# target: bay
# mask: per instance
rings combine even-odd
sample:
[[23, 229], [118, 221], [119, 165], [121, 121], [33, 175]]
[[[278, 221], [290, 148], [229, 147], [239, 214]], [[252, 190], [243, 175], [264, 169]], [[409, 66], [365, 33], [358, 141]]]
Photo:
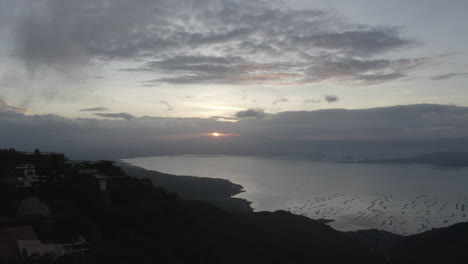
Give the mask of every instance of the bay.
[[401, 165], [324, 162], [293, 158], [275, 158], [232, 156], [181, 155], [175, 156], [141, 157], [122, 160], [126, 162], [150, 170], [154, 170], [170, 174], [195, 176], [226, 179], [243, 186], [246, 191], [236, 196], [251, 201], [255, 211], [265, 211], [285, 210], [315, 219], [321, 218], [335, 220], [329, 224], [339, 230], [346, 231], [375, 228], [401, 234], [410, 234], [422, 232], [433, 228], [447, 226], [454, 223], [468, 221], [468, 169], [444, 169], [423, 165]]

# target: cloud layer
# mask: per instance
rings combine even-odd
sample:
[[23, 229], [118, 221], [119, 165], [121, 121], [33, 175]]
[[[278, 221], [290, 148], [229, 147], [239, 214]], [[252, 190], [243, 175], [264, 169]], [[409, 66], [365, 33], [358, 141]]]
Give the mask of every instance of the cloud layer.
[[101, 117], [110, 118], [120, 119], [129, 120], [135, 118], [134, 116], [128, 113], [96, 113], [94, 114]]
[[[13, 31], [16, 42], [14, 54], [21, 58], [29, 68], [48, 67], [59, 69], [102, 62], [117, 61], [131, 62], [135, 65], [123, 71], [153, 73], [156, 77], [145, 84], [158, 83], [185, 84], [212, 83], [242, 84], [247, 83], [302, 84], [329, 80], [352, 84], [368, 85], [400, 79], [409, 75], [412, 70], [429, 62], [429, 58], [385, 58], [386, 52], [416, 45], [413, 40], [401, 36], [399, 28], [363, 25], [349, 22], [335, 13], [318, 10], [294, 10], [277, 7], [267, 1], [255, 0], [250, 1], [230, 0], [137, 0], [133, 1], [117, 0], [37, 0], [21, 13]], [[20, 0], [17, 5], [28, 6], [26, 0]]]
[[83, 112], [102, 112], [109, 111], [109, 108], [105, 107], [95, 107], [91, 108], [84, 108], [79, 111]]
[[[124, 113], [96, 113], [110, 119], [72, 119], [54, 115], [26, 115], [10, 110], [0, 112], [0, 130], [2, 134], [0, 141], [1, 147], [13, 147], [28, 150], [38, 147], [42, 149], [68, 152], [72, 157], [91, 158], [108, 158], [155, 155], [198, 153], [203, 154], [283, 155], [320, 151], [332, 151], [345, 152], [354, 154], [371, 149], [380, 153], [391, 153], [398, 146], [405, 149], [404, 154], [409, 154], [408, 149], [412, 146], [424, 151], [463, 148], [468, 149], [468, 107], [423, 104], [355, 110], [337, 109], [311, 111], [282, 112], [277, 114], [265, 114], [260, 110], [251, 109], [237, 113], [238, 122], [221, 122], [216, 118], [181, 118], [137, 117]], [[213, 131], [233, 135], [225, 137], [221, 140], [215, 140], [208, 134]]]

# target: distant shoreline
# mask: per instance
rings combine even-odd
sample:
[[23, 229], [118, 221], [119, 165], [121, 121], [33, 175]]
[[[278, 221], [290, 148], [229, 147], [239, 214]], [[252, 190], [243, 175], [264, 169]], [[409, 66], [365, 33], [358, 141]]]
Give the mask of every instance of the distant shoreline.
[[438, 166], [444, 168], [468, 168], [468, 151], [446, 151], [444, 152], [435, 152], [422, 154], [415, 156], [409, 157], [405, 157], [386, 159], [364, 159], [355, 161], [343, 162], [346, 163], [369, 163], [392, 164], [396, 164], [400, 165], [405, 164], [418, 164], [425, 165]]

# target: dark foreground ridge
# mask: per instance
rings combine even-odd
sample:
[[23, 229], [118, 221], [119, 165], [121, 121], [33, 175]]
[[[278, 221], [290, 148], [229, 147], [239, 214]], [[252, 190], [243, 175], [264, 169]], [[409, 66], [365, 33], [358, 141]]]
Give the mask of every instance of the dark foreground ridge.
[[[263, 263], [468, 263], [468, 223], [463, 223], [406, 237], [375, 230], [352, 232], [339, 232], [319, 221], [296, 215], [283, 211], [254, 213], [250, 211], [229, 212], [207, 201], [225, 198], [241, 190], [222, 180], [193, 179], [152, 173], [151, 180], [131, 177], [132, 170], [124, 171], [109, 161], [87, 162], [68, 162], [64, 155], [54, 153], [45, 155], [38, 152], [31, 155], [11, 151], [2, 153], [0, 196], [0, 263]], [[158, 181], [172, 190], [180, 190], [180, 195], [158, 187]], [[208, 185], [210, 191], [203, 194], [203, 184]], [[173, 182], [168, 177], [179, 178]]]

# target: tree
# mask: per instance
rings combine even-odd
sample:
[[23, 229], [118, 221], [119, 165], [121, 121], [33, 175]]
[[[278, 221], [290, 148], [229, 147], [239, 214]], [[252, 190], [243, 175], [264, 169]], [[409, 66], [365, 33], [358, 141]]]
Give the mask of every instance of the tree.
[[34, 151], [33, 158], [34, 156], [34, 162], [38, 163], [41, 159], [41, 154], [40, 150], [36, 148]]

